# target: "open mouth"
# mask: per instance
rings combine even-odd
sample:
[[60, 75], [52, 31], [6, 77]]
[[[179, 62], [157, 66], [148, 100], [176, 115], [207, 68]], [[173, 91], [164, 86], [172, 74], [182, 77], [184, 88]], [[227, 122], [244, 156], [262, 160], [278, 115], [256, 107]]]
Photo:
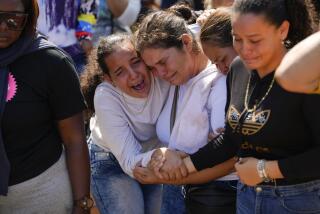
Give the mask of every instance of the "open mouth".
[[135, 90], [140, 91], [142, 91], [144, 88], [145, 90], [145, 81], [143, 80], [142, 79], [139, 83], [131, 87]]

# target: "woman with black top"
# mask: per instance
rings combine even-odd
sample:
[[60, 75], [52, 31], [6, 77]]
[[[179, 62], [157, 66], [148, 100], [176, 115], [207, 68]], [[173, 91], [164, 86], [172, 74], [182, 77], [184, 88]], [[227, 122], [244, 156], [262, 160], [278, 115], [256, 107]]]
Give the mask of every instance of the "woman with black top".
[[288, 49], [312, 33], [311, 22], [305, 3], [301, 1], [236, 0], [233, 9], [232, 25], [233, 29], [234, 46], [240, 57], [233, 62], [228, 78], [229, 94], [225, 133], [189, 157], [198, 171], [218, 163], [216, 154], [229, 154], [224, 156], [220, 155], [222, 161], [236, 154], [240, 158], [235, 167], [241, 181], [238, 185], [237, 206], [237, 213], [320, 213], [320, 170], [316, 167], [320, 160], [320, 115], [318, 111], [320, 107], [320, 97], [316, 95], [306, 95], [290, 93], [281, 88], [274, 80], [274, 73]]
[[92, 202], [89, 191], [90, 172], [87, 146], [85, 140], [82, 112], [85, 105], [75, 68], [69, 57], [55, 46], [47, 41], [36, 33], [36, 24], [39, 12], [37, 0], [0, 0], [0, 114], [1, 118], [0, 135], [0, 214], [31, 213], [88, 213]]
[[312, 26], [306, 3], [298, 0], [292, 1], [278, 0], [274, 1], [262, 0], [236, 0], [233, 9], [232, 25], [233, 29], [234, 47], [241, 57], [233, 62], [228, 77], [229, 89], [225, 132], [217, 138], [198, 151], [185, 159], [188, 169], [192, 170], [193, 165], [198, 171], [213, 166], [236, 155], [239, 157], [239, 161], [235, 166], [241, 181], [238, 185], [237, 206], [237, 213], [320, 213], [319, 191], [320, 187], [320, 171], [316, 168], [320, 158], [320, 115], [318, 111], [320, 107], [320, 97], [316, 95], [306, 95], [291, 93], [284, 90], [274, 81], [274, 73], [288, 49], [312, 33]]

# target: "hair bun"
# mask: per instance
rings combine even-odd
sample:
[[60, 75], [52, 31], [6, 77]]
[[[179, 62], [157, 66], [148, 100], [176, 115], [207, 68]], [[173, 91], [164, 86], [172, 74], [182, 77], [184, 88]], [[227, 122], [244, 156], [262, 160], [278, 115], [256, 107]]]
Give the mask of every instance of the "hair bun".
[[183, 2], [183, 3], [180, 2], [170, 7], [168, 10], [169, 11], [182, 18], [189, 24], [192, 24], [196, 22], [197, 16], [196, 14], [189, 4]]

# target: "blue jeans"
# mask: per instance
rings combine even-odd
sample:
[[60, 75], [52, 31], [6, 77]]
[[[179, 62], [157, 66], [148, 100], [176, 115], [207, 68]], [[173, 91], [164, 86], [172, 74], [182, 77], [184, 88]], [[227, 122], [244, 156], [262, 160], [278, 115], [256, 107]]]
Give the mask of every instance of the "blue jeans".
[[160, 213], [162, 185], [143, 185], [123, 172], [118, 162], [112, 153], [104, 151], [103, 149], [93, 144], [89, 144], [91, 167], [91, 190], [98, 208], [101, 214], [155, 214]]
[[259, 185], [255, 187], [250, 187], [239, 182], [237, 192], [237, 214], [295, 214], [320, 214], [320, 180], [319, 180], [309, 182], [295, 185], [281, 186], [263, 185]]
[[176, 185], [163, 185], [162, 205], [161, 206], [161, 214], [185, 214], [186, 212], [186, 210], [184, 200], [184, 196], [182, 186]]

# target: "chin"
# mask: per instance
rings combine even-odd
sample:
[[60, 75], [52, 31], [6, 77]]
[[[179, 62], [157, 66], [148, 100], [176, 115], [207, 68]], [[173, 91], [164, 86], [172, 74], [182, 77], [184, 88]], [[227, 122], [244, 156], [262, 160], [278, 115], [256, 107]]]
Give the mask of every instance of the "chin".
[[258, 68], [259, 67], [257, 63], [249, 63], [251, 62], [247, 63], [249, 62], [244, 62], [245, 66], [249, 69], [253, 70]]

